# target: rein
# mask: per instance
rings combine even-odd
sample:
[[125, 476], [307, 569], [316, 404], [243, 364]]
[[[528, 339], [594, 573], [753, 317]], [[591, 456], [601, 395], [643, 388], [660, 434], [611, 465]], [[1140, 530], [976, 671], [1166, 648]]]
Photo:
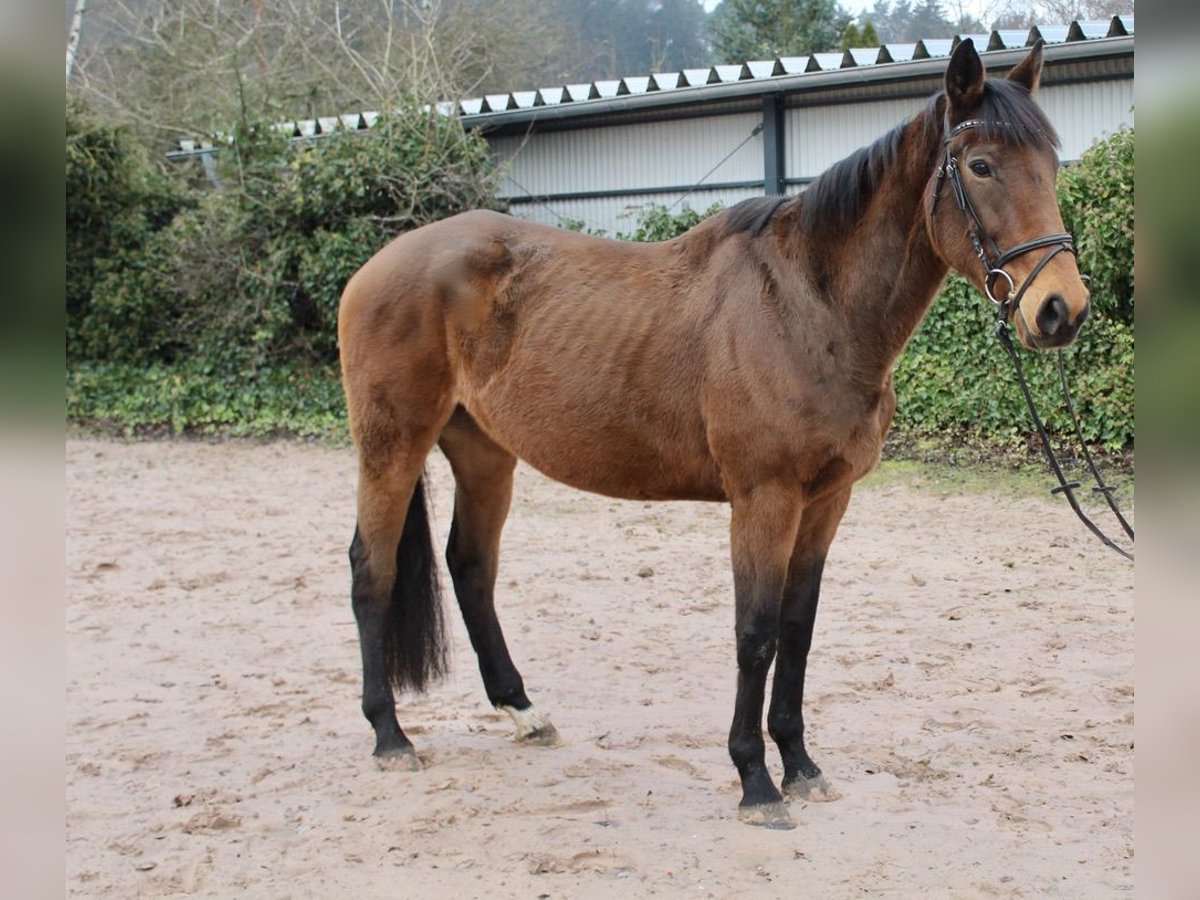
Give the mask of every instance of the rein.
[[[1048, 434], [1038, 413], [1017, 352], [1012, 342], [1009, 323], [1010, 313], [1021, 315], [1020, 302], [1026, 291], [1049, 262], [1062, 251], [1075, 253], [1072, 236], [1068, 233], [1047, 234], [1016, 245], [1003, 252], [987, 233], [965, 189], [957, 161], [950, 147], [954, 137], [966, 130], [984, 125], [984, 121], [973, 119], [962, 122], [948, 131], [945, 141], [945, 156], [938, 170], [931, 214], [936, 211], [943, 183], [948, 181], [957, 204], [967, 221], [968, 235], [983, 268], [985, 292], [997, 309], [995, 335], [1009, 357], [1049, 465], [1060, 486], [1051, 489], [1051, 495], [1062, 493], [1082, 523], [1107, 546], [1131, 562], [1134, 556], [1109, 538], [1083, 511], [1075, 493], [1081, 483], [1068, 481], [1054, 451]], [[1087, 448], [1068, 386], [1063, 354], [1060, 348], [1057, 361], [1063, 397], [1085, 460], [1096, 485], [1092, 490], [1102, 495], [1128, 537], [1133, 542], [1134, 532], [1114, 500], [1112, 487], [1105, 483]], [[1049, 248], [1018, 289], [1004, 266], [1021, 255], [1044, 248]], [[994, 294], [993, 287], [1001, 277], [1008, 283], [1008, 290], [1000, 300]]]

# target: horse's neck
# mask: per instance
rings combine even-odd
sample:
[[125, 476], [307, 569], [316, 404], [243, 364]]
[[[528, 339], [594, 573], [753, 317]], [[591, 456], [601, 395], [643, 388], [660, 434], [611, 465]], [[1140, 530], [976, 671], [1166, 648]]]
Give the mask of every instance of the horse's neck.
[[949, 269], [933, 249], [925, 222], [923, 196], [941, 151], [940, 134], [918, 116], [905, 128], [896, 164], [882, 179], [881, 186], [864, 211], [858, 227], [843, 239], [835, 255], [851, 263], [842, 270], [849, 273], [841, 282], [840, 300], [859, 333], [855, 369], [870, 380], [885, 379], [932, 303]]

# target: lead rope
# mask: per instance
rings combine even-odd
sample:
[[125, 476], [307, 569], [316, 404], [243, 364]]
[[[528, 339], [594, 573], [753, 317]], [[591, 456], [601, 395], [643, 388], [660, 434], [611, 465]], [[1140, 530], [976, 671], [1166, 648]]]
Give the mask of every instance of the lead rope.
[[[1000, 305], [995, 331], [996, 336], [1012, 362], [1020, 387], [1041, 442], [1048, 464], [1059, 483], [1058, 487], [1051, 489], [1051, 495], [1062, 493], [1082, 523], [1108, 547], [1132, 562], [1134, 556], [1109, 538], [1083, 511], [1075, 494], [1075, 489], [1081, 487], [1080, 483], [1067, 480], [1053, 450], [1049, 436], [1037, 411], [1017, 352], [1012, 342], [1007, 317], [1007, 303]], [[1134, 533], [1112, 498], [1112, 488], [1106, 484], [1095, 466], [1086, 447], [1067, 385], [1061, 349], [1059, 355], [1059, 367], [1065, 401], [1089, 467], [1099, 486], [1095, 489], [1103, 495], [1132, 541]]]
[[1114, 488], [1106, 484], [1095, 464], [1084, 439], [1074, 403], [1069, 389], [1064, 360], [1066, 355], [1059, 348], [1057, 360], [1061, 386], [1067, 409], [1070, 415], [1074, 429], [1088, 467], [1097, 485], [1093, 490], [1103, 495], [1109, 507], [1132, 542], [1134, 539], [1134, 531], [1125, 518], [1112, 496]]

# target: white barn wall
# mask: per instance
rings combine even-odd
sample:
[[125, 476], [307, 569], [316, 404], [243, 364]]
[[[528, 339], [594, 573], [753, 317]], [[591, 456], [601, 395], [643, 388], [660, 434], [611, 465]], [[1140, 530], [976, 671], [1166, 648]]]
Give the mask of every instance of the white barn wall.
[[[721, 159], [745, 140], [762, 117], [756, 113], [498, 137], [489, 140], [493, 157], [501, 169], [499, 196], [504, 200], [548, 196], [543, 202], [512, 203], [511, 214], [547, 224], [561, 224], [566, 220], [582, 221], [587, 229], [610, 234], [632, 231], [637, 212], [653, 203], [670, 206], [680, 199], [682, 186], [693, 184], [715, 166], [706, 183], [762, 181], [763, 137], [753, 136], [720, 166]], [[871, 143], [888, 129], [919, 111], [926, 100], [915, 98], [793, 108], [784, 111], [786, 177], [810, 180], [857, 148]], [[1045, 87], [1038, 99], [1062, 137], [1061, 159], [1074, 162], [1098, 139], [1134, 122], [1132, 81], [1118, 80]], [[728, 205], [764, 193], [761, 187], [694, 191], [681, 204], [702, 211], [715, 201]], [[636, 192], [625, 196], [558, 199], [552, 195], [627, 190]], [[803, 184], [789, 184], [787, 194], [803, 190]], [[677, 188], [660, 193], [643, 193], [647, 188]]]
[[1119, 130], [1121, 126], [1133, 127], [1133, 80], [1104, 81], [1057, 86], [1051, 85], [1039, 91], [1038, 99], [1062, 139], [1061, 158], [1065, 161], [1077, 161], [1089, 147], [1098, 140]]
[[[787, 109], [785, 116], [785, 164], [788, 178], [811, 179], [856, 149], [871, 143], [890, 128], [920, 111], [926, 100], [915, 98]], [[1133, 81], [1122, 80], [1050, 86], [1039, 92], [1039, 101], [1062, 138], [1061, 159], [1075, 162], [1097, 140], [1133, 123]]]
[[[513, 201], [509, 211], [518, 217], [559, 226], [567, 220], [582, 221], [586, 229], [611, 235], [631, 232], [636, 226], [636, 213], [652, 204], [703, 211], [716, 201], [727, 205], [762, 193], [762, 188], [700, 189], [684, 196], [686, 189], [704, 179], [706, 183], [762, 181], [763, 136], [751, 134], [762, 118], [757, 112], [679, 120], [497, 137], [488, 140], [492, 155], [501, 172], [498, 195], [502, 201]], [[572, 197], [520, 202], [554, 195], [629, 190], [637, 193], [616, 197]]]
[[788, 178], [813, 178], [858, 148], [871, 143], [895, 125], [910, 117], [922, 108], [926, 100], [909, 99], [862, 102], [846, 105], [827, 105], [793, 108], [785, 111], [785, 170]]
[[[501, 196], [524, 195], [526, 191], [535, 195], [630, 188], [646, 188], [694, 184], [748, 137], [762, 119], [758, 113], [739, 114], [562, 131], [537, 132], [532, 135], [503, 137], [490, 142], [494, 160], [503, 163], [516, 159], [510, 171], [513, 180], [502, 187]], [[751, 138], [707, 177], [709, 181], [720, 182], [762, 179], [762, 135]]]

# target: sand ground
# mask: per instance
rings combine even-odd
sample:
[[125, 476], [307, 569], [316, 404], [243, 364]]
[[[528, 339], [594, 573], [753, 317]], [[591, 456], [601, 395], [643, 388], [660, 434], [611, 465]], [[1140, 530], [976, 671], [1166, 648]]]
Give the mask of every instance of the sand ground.
[[[733, 617], [724, 505], [625, 503], [573, 492], [522, 468], [505, 539], [499, 590], [500, 618], [532, 699], [552, 717], [566, 743], [553, 749], [515, 745], [509, 720], [487, 706], [462, 622], [452, 613], [455, 672], [428, 695], [400, 700], [400, 718], [426, 765], [420, 773], [381, 772], [372, 762], [370, 729], [358, 711], [359, 663], [345, 552], [352, 532], [353, 452], [295, 443], [121, 442], [73, 437], [67, 441], [66, 891], [79, 897], [744, 897], [1104, 897], [1133, 892], [1133, 569], [1088, 537], [1063, 504], [991, 494], [944, 494], [889, 482], [857, 492], [829, 559], [809, 672], [809, 748], [843, 796], [834, 803], [792, 805], [795, 831], [763, 831], [736, 821], [737, 781], [724, 747], [734, 695]], [[434, 458], [430, 473], [439, 540], [449, 527], [452, 487], [444, 460]]]

